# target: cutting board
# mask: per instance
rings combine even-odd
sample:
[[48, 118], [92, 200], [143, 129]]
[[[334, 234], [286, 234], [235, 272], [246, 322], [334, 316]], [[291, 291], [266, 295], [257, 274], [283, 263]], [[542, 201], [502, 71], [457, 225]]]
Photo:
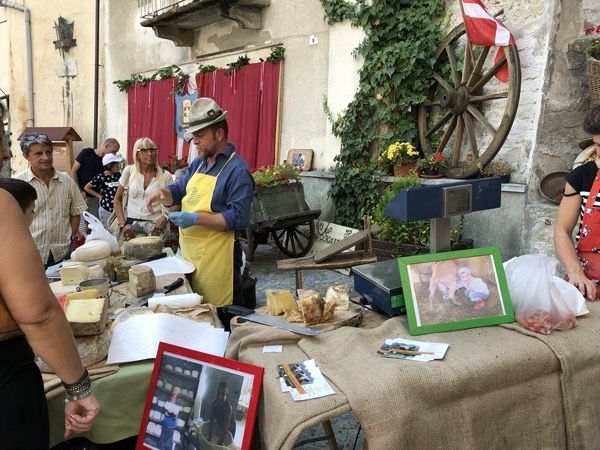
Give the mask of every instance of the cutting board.
[[[327, 322], [314, 325], [309, 327], [326, 332], [334, 330], [343, 326], [352, 326], [357, 327], [361, 323], [362, 317], [362, 308], [351, 304], [348, 310], [345, 311], [336, 309], [332, 318], [330, 318]], [[262, 314], [267, 314], [267, 306], [257, 307], [255, 311]], [[292, 322], [302, 326], [304, 322]], [[276, 317], [283, 318], [283, 315]]]

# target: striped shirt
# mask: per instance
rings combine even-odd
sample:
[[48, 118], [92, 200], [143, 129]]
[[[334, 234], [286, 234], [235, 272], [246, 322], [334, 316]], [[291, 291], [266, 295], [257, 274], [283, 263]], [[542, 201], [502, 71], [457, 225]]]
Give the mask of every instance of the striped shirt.
[[78, 216], [88, 208], [74, 180], [66, 173], [54, 169], [54, 174], [48, 186], [39, 178], [35, 176], [30, 168], [13, 177], [29, 182], [35, 189], [37, 193], [37, 199], [35, 203], [35, 213], [33, 222], [30, 226], [30, 231], [45, 265], [51, 251], [55, 261], [63, 260], [69, 249], [72, 232], [70, 224], [70, 216]]

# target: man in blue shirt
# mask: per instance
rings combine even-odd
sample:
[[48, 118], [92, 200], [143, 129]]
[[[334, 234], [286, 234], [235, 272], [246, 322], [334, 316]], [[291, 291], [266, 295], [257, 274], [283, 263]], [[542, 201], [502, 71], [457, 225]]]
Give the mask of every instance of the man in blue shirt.
[[190, 108], [189, 130], [193, 136], [193, 143], [197, 148], [199, 155], [192, 163], [187, 172], [177, 183], [155, 191], [146, 199], [150, 211], [152, 202], [159, 200], [165, 205], [182, 204], [182, 211], [169, 213], [169, 219], [180, 228], [180, 246], [183, 257], [194, 264], [196, 271], [189, 277], [193, 290], [204, 297], [204, 301], [219, 307], [233, 303], [242, 304], [242, 287], [240, 270], [242, 262], [241, 248], [234, 235], [235, 231], [245, 229], [249, 222], [254, 186], [253, 179], [245, 161], [235, 153], [235, 147], [227, 141], [228, 127], [225, 112], [211, 98], [198, 98]]

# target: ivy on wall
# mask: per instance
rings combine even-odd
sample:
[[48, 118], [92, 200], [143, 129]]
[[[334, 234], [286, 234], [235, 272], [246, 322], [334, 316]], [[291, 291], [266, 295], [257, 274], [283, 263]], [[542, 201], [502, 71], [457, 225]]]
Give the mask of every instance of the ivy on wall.
[[325, 110], [332, 122], [332, 133], [341, 139], [341, 151], [335, 158], [336, 164], [333, 170], [335, 177], [329, 192], [336, 206], [335, 222], [361, 229], [363, 215], [372, 212], [380, 194], [380, 178], [385, 175], [373, 159], [379, 147], [385, 147], [394, 141], [417, 143], [416, 106], [426, 100], [426, 93], [432, 82], [432, 68], [436, 49], [442, 38], [442, 32], [438, 22], [444, 11], [444, 0], [378, 0], [374, 1], [358, 0], [353, 4], [343, 0], [321, 0], [329, 24], [349, 20], [353, 26], [362, 27], [366, 36], [355, 51], [364, 61], [359, 73], [359, 86], [353, 100], [339, 117], [333, 118], [325, 103]]

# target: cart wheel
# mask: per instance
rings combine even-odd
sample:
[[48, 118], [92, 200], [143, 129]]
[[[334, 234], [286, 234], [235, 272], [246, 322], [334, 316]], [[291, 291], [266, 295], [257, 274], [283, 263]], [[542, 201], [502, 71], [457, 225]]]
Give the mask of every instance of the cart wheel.
[[276, 244], [284, 254], [293, 258], [304, 256], [308, 253], [314, 243], [315, 233], [314, 219], [305, 223], [287, 227], [279, 230], [275, 230], [271, 232], [273, 238]]
[[[445, 153], [447, 164], [443, 171], [446, 177], [455, 178], [467, 178], [475, 175], [493, 159], [505, 141], [516, 115], [519, 100], [521, 81], [520, 65], [518, 51], [515, 46], [504, 46], [505, 56], [494, 64], [495, 47], [473, 46], [467, 39], [464, 23], [452, 30], [442, 42], [436, 52], [433, 78], [435, 82], [428, 94], [428, 100], [418, 108], [418, 130], [421, 147], [425, 154], [436, 152]], [[507, 84], [502, 84], [493, 77], [501, 68], [506, 61], [509, 73]]]

